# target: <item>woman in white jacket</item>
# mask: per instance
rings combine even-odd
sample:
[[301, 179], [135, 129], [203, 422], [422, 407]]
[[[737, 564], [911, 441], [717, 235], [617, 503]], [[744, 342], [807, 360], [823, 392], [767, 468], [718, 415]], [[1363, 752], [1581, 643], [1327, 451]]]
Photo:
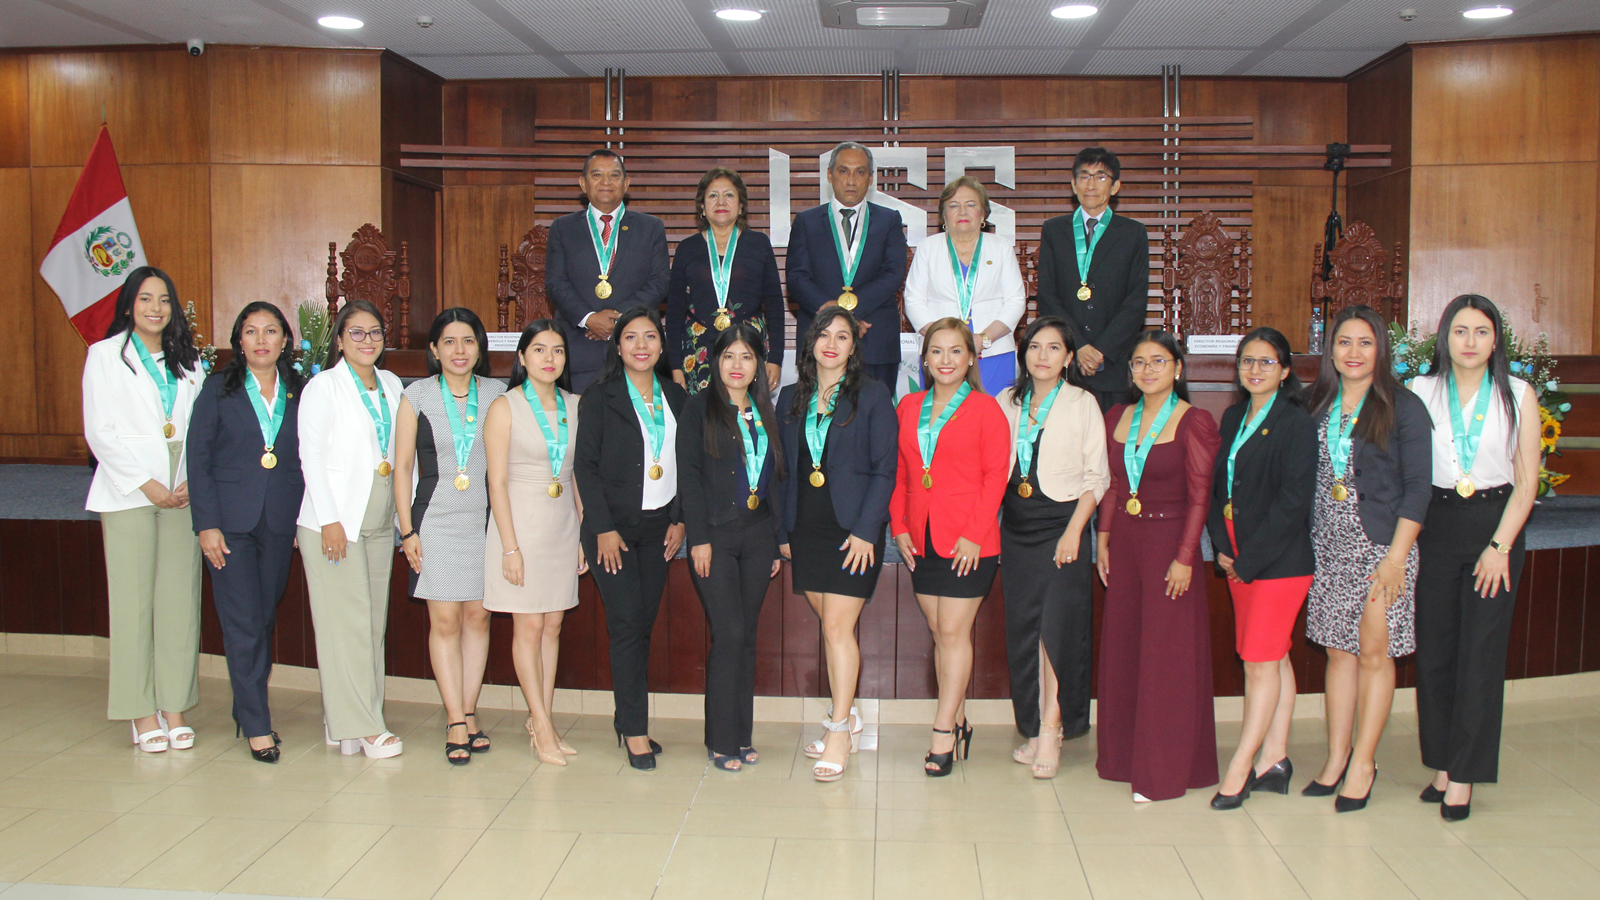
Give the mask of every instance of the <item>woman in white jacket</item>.
[[85, 507], [101, 516], [108, 580], [110, 640], [108, 718], [131, 720], [132, 741], [147, 753], [193, 747], [195, 731], [184, 722], [183, 712], [197, 704], [201, 581], [199, 543], [192, 529], [184, 449], [190, 413], [200, 387], [199, 355], [169, 276], [158, 268], [140, 267], [132, 271], [120, 290], [105, 338], [88, 348], [83, 377], [84, 435], [98, 463]]
[[1026, 312], [1025, 291], [1013, 241], [983, 232], [991, 210], [985, 187], [971, 176], [960, 176], [947, 184], [940, 197], [939, 214], [942, 231], [919, 241], [904, 287], [905, 314], [920, 335], [930, 323], [948, 316], [967, 322], [980, 348], [979, 369], [985, 392], [994, 396], [1017, 379], [1015, 330]]
[[325, 722], [325, 742], [347, 755], [362, 751], [370, 758], [394, 757], [402, 751], [401, 739], [387, 730], [384, 720], [384, 647], [390, 576], [394, 558], [393, 425], [403, 386], [396, 375], [377, 368], [383, 357], [383, 326], [378, 310], [369, 302], [354, 299], [345, 303], [333, 323], [333, 341], [325, 367], [303, 389], [299, 412], [299, 442], [305, 492], [298, 520], [297, 537], [309, 588]]

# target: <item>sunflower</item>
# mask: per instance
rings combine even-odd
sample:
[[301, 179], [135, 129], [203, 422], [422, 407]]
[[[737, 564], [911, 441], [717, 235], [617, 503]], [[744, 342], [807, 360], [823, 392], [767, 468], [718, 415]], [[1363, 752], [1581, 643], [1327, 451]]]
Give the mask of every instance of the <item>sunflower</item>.
[[1540, 410], [1541, 428], [1540, 438], [1541, 444], [1541, 451], [1546, 453], [1554, 450], [1561, 434], [1560, 422], [1553, 418], [1550, 413], [1541, 406]]

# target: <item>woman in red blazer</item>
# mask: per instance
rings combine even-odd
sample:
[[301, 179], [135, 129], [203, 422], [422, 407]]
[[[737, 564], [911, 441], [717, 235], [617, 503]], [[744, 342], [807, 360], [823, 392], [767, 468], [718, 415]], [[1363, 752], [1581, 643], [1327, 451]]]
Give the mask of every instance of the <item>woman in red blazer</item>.
[[930, 390], [906, 396], [898, 406], [899, 427], [897, 481], [890, 505], [890, 525], [903, 561], [911, 569], [914, 591], [934, 637], [938, 698], [932, 746], [925, 762], [926, 775], [937, 778], [950, 774], [955, 758], [968, 755], [973, 731], [963, 715], [963, 700], [971, 675], [973, 652], [970, 633], [979, 606], [991, 587], [999, 564], [1000, 541], [998, 515], [1009, 474], [1010, 428], [998, 403], [982, 391], [973, 336], [965, 323], [953, 317], [934, 321], [925, 330], [922, 360]]

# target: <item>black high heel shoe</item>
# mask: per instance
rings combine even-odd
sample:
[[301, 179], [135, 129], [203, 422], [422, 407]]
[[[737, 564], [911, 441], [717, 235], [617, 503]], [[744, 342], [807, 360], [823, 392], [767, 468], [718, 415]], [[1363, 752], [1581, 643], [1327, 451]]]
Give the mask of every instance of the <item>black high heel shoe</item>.
[[[467, 724], [463, 721], [447, 724], [446, 731], [445, 753], [447, 760], [450, 764], [458, 766], [465, 765], [471, 761], [471, 737], [465, 742], [456, 743], [448, 740], [449, 730], [457, 726], [467, 728]], [[463, 755], [452, 755], [459, 753]]]
[[1227, 811], [1240, 808], [1246, 800], [1248, 800], [1252, 791], [1252, 778], [1247, 778], [1244, 786], [1238, 793], [1227, 795], [1217, 792], [1210, 801], [1210, 807], [1215, 810]]
[[1374, 765], [1373, 778], [1366, 794], [1358, 798], [1351, 798], [1340, 795], [1335, 798], [1335, 813], [1342, 813], [1363, 810], [1366, 806], [1375, 786], [1378, 769]]
[[1419, 796], [1419, 800], [1424, 803], [1435, 804], [1442, 803], [1445, 796], [1445, 791], [1435, 788], [1431, 782], [1422, 790]]
[[[264, 763], [275, 764], [279, 761], [281, 755], [280, 746], [282, 742], [276, 731], [268, 732], [273, 740], [272, 746], [262, 749], [257, 749], [249, 747], [247, 742], [247, 747], [253, 759]], [[242, 738], [242, 726], [236, 721], [236, 739]]]
[[1282, 795], [1287, 795], [1293, 773], [1292, 762], [1286, 757], [1264, 772], [1254, 775], [1250, 787], [1252, 791], [1272, 792]]
[[[474, 754], [488, 752], [492, 747], [489, 735], [484, 731], [480, 729], [469, 733], [468, 737], [469, 751]], [[470, 717], [476, 719], [476, 711], [463, 713], [464, 718]]]
[[[951, 774], [960, 742], [961, 727], [951, 730], [931, 729], [936, 734], [953, 734], [957, 735], [956, 739], [951, 751], [943, 753], [935, 753], [930, 751], [925, 758], [925, 774], [929, 777], [945, 777]], [[929, 763], [935, 765], [937, 769], [930, 769], [926, 767]]]
[[1335, 794], [1339, 789], [1348, 772], [1351, 757], [1347, 756], [1346, 763], [1339, 776], [1331, 786], [1323, 784], [1315, 778], [1302, 789], [1301, 794], [1307, 797], [1324, 797]]
[[974, 730], [968, 721], [964, 721], [954, 729], [957, 736], [957, 743], [960, 747], [960, 751], [956, 758], [964, 760], [970, 758], [970, 746], [973, 738]]
[[625, 738], [620, 728], [615, 729], [618, 740], [618, 746], [626, 751], [630, 767], [644, 771], [653, 771], [656, 766], [656, 754], [660, 752], [658, 744], [652, 740], [650, 741], [651, 751], [644, 753], [636, 754], [625, 744]]

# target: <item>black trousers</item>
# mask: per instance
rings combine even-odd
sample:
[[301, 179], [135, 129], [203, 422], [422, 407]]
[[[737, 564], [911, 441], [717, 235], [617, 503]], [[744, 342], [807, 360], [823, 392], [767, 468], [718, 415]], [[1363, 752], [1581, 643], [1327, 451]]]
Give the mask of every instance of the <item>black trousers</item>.
[[1041, 641], [1057, 676], [1059, 702], [1065, 736], [1070, 737], [1086, 732], [1089, 727], [1093, 627], [1091, 529], [1085, 526], [1075, 561], [1058, 569], [1054, 564], [1054, 551], [1061, 534], [1020, 534], [1002, 525], [1000, 572], [1004, 597], [1005, 629], [1015, 723], [1022, 736], [1034, 739], [1040, 732], [1040, 673], [1039, 650]]
[[628, 550], [621, 554], [621, 569], [613, 575], [597, 562], [597, 541], [592, 535], [583, 536], [583, 547], [602, 598], [607, 626], [615, 708], [614, 725], [626, 737], [648, 734], [648, 702], [647, 675], [651, 637], [667, 578], [668, 561], [663, 558], [670, 513], [665, 509], [645, 512], [637, 527], [618, 529]]
[[772, 516], [766, 504], [735, 522], [712, 528], [710, 539], [712, 554], [709, 576], [702, 578], [691, 572], [712, 635], [706, 667], [705, 708], [705, 744], [711, 752], [732, 757], [752, 743], [754, 684], [759, 616], [771, 581], [771, 567], [778, 554]]
[[892, 363], [872, 364], [864, 364], [863, 368], [868, 376], [877, 380], [890, 389], [891, 394], [895, 393], [900, 365], [897, 361]]
[[293, 553], [294, 534], [276, 534], [267, 530], [264, 519], [249, 533], [223, 533], [229, 552], [222, 570], [207, 565], [211, 575], [214, 602], [220, 621], [233, 696], [233, 717], [246, 737], [266, 736], [272, 732], [268, 698], [268, 685], [272, 662], [272, 644], [278, 604], [287, 584]]
[[1525, 536], [1519, 532], [1509, 557], [1511, 588], [1484, 599], [1474, 589], [1473, 569], [1494, 533], [1510, 495], [1509, 485], [1462, 498], [1452, 490], [1436, 488], [1419, 541], [1419, 567], [1415, 603], [1417, 704], [1422, 762], [1427, 768], [1446, 771], [1458, 783], [1493, 783], [1497, 781], [1507, 652], [1518, 584], [1525, 559]]

